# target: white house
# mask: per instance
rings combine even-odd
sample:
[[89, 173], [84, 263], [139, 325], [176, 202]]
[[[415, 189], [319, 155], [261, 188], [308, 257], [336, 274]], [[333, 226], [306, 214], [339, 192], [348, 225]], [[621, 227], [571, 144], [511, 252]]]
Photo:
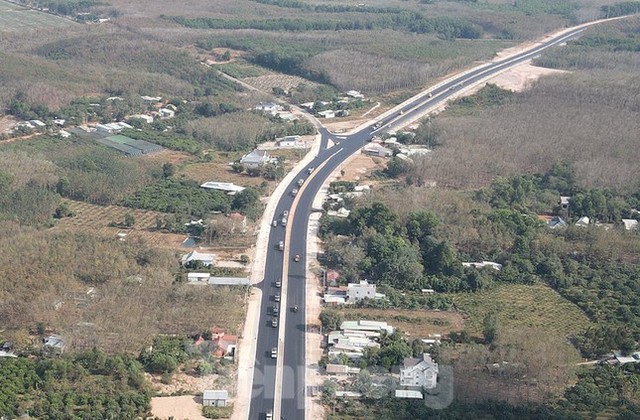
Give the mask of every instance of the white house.
[[97, 124], [95, 127], [97, 131], [111, 134], [112, 133], [116, 133], [121, 131], [126, 128], [132, 128], [132, 126], [124, 122], [111, 122], [113, 123], [101, 124]]
[[363, 99], [364, 97], [364, 95], [358, 91], [354, 90], [351, 90], [346, 92], [346, 95], [353, 98], [359, 99]]
[[264, 164], [268, 163], [271, 159], [267, 151], [254, 149], [250, 154], [244, 155], [240, 161], [241, 164], [249, 168], [256, 168]]
[[215, 262], [215, 254], [207, 253], [201, 253], [197, 251], [193, 251], [189, 253], [184, 255], [181, 260], [183, 266], [193, 261], [201, 261], [204, 266], [212, 266]]
[[376, 143], [370, 143], [361, 150], [366, 154], [374, 156], [385, 157], [390, 157], [393, 155], [393, 151], [390, 149], [385, 147], [380, 144]]
[[166, 118], [164, 119], [173, 118], [175, 115], [175, 111], [171, 109], [167, 108], [161, 108], [159, 111], [161, 119], [162, 118]]
[[61, 336], [57, 335], [51, 335], [44, 340], [44, 346], [53, 348], [61, 352], [61, 354], [64, 350], [66, 346], [64, 339]]
[[489, 261], [483, 261], [481, 262], [464, 262], [462, 263], [463, 267], [470, 267], [479, 268], [490, 267], [497, 271], [501, 271], [502, 265], [498, 263]]
[[256, 110], [270, 113], [274, 113], [282, 109], [282, 107], [274, 103], [270, 102], [261, 102], [257, 104], [255, 108]]
[[328, 118], [327, 119], [331, 118], [335, 118], [335, 111], [331, 110], [324, 110], [326, 111], [322, 111], [318, 112], [318, 115], [324, 118]]
[[575, 226], [582, 227], [588, 227], [590, 222], [590, 221], [589, 217], [585, 216], [582, 216], [584, 217], [579, 218], [577, 222], [576, 221]]
[[638, 221], [634, 219], [622, 219], [622, 223], [624, 224], [625, 230], [630, 231], [630, 230], [634, 230], [638, 228]]
[[130, 119], [139, 119], [144, 121], [145, 123], [150, 124], [154, 122], [153, 116], [149, 115], [141, 114], [137, 114], [127, 117]]
[[437, 383], [437, 376], [439, 372], [438, 368], [438, 364], [433, 361], [428, 353], [424, 353], [421, 358], [404, 358], [404, 367], [400, 372], [400, 385], [407, 387], [422, 388], [431, 389], [436, 387]]
[[285, 136], [287, 137], [277, 138], [276, 140], [278, 147], [296, 147], [298, 143], [299, 139], [299, 136]]
[[187, 274], [187, 279], [189, 283], [198, 284], [207, 284], [208, 281], [212, 274], [208, 273], [200, 273], [192, 272]]
[[212, 406], [225, 407], [227, 403], [228, 397], [228, 390], [205, 390], [202, 397], [203, 401], [203, 406]]
[[376, 284], [369, 284], [367, 280], [362, 280], [358, 283], [349, 283], [348, 285], [347, 294], [349, 301], [357, 301], [365, 298], [374, 299], [376, 295]]
[[222, 182], [209, 181], [200, 185], [201, 188], [218, 190], [223, 191], [230, 195], [233, 195], [246, 189], [245, 187], [239, 186], [232, 183]]

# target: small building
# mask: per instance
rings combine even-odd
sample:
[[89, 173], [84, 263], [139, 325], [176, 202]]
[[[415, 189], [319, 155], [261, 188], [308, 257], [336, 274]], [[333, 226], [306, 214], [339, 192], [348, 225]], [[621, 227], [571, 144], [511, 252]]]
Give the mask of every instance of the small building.
[[562, 218], [558, 216], [554, 216], [549, 220], [547, 224], [550, 229], [557, 229], [566, 228], [567, 224]]
[[212, 285], [219, 285], [238, 286], [251, 285], [249, 278], [243, 277], [216, 277], [212, 276], [207, 279], [207, 284]]
[[364, 97], [364, 95], [358, 91], [354, 90], [350, 90], [344, 93], [346, 94], [346, 95], [353, 98], [358, 99], [363, 99]]
[[234, 195], [239, 192], [245, 190], [245, 187], [239, 186], [232, 183], [224, 182], [209, 181], [200, 185], [201, 188], [218, 190], [226, 192], [229, 195]]
[[317, 114], [323, 118], [328, 118], [326, 119], [334, 118], [336, 117], [335, 112], [336, 111], [330, 110], [327, 110], [323, 111], [317, 112], [319, 113]]
[[166, 119], [173, 118], [175, 115], [175, 111], [171, 109], [167, 108], [162, 108], [159, 110], [159, 114], [161, 118]]
[[153, 116], [144, 114], [136, 114], [128, 117], [128, 119], [138, 119], [143, 121], [148, 124], [149, 124], [153, 123], [154, 119]]
[[431, 389], [436, 387], [437, 383], [437, 376], [439, 372], [438, 368], [438, 364], [433, 361], [428, 353], [423, 353], [422, 358], [404, 358], [404, 367], [400, 372], [400, 385], [406, 387]]
[[380, 144], [376, 143], [370, 143], [361, 149], [365, 154], [373, 156], [384, 157], [390, 157], [393, 155], [393, 151], [390, 149], [385, 147]]
[[272, 102], [260, 102], [256, 105], [255, 110], [270, 113], [274, 113], [282, 109], [282, 107]]
[[346, 365], [338, 364], [327, 364], [326, 369], [326, 374], [344, 374], [342, 375], [358, 374], [361, 370], [360, 368], [352, 367]]
[[464, 262], [462, 263], [463, 267], [468, 267], [481, 268], [488, 267], [492, 268], [497, 271], [500, 271], [503, 265], [495, 262], [487, 261], [482, 261], [480, 262]]
[[199, 261], [205, 266], [212, 266], [215, 262], [215, 254], [209, 253], [202, 253], [197, 251], [193, 251], [189, 253], [184, 255], [183, 254], [181, 261], [182, 265], [186, 265], [190, 263], [195, 261]]
[[60, 352], [61, 353], [63, 352], [66, 346], [64, 339], [61, 336], [57, 335], [53, 335], [46, 337], [44, 340], [44, 346], [47, 347], [51, 348]]
[[638, 229], [638, 220], [632, 219], [622, 219], [622, 222], [624, 226], [625, 230], [629, 231]]
[[46, 124], [40, 120], [36, 119], [34, 120], [30, 120], [30, 123], [35, 127], [46, 127]]
[[126, 128], [132, 128], [132, 126], [124, 122], [112, 122], [114, 123], [101, 124], [97, 124], [95, 127], [98, 132], [111, 134], [119, 132]]
[[66, 120], [65, 119], [54, 119], [53, 121], [55, 125], [64, 126], [66, 122]]
[[211, 275], [210, 273], [197, 273], [193, 272], [187, 274], [187, 279], [189, 283], [194, 284], [207, 284], [209, 279], [210, 279]]
[[569, 210], [571, 198], [570, 196], [560, 196], [559, 204], [562, 210]]
[[369, 284], [367, 280], [362, 280], [358, 283], [349, 283], [348, 285], [347, 294], [349, 301], [357, 301], [361, 300], [365, 298], [374, 299], [376, 295], [376, 284]]
[[211, 406], [224, 407], [227, 405], [228, 395], [228, 390], [204, 390], [202, 398], [202, 402], [203, 406]]
[[146, 102], [158, 102], [162, 100], [162, 97], [161, 97], [142, 96], [141, 95], [141, 99]]
[[577, 222], [576, 221], [575, 226], [582, 227], [588, 227], [590, 222], [590, 221], [589, 217], [585, 216], [582, 216], [584, 217], [579, 218]]
[[67, 138], [71, 136], [72, 135], [68, 132], [64, 130], [59, 130], [58, 135], [62, 138]]
[[287, 136], [285, 137], [276, 139], [277, 145], [279, 147], [296, 147], [298, 144], [299, 140], [299, 136]]
[[423, 399], [423, 395], [421, 391], [415, 390], [400, 390], [400, 389], [395, 391], [395, 397], [398, 398], [419, 399]]
[[213, 347], [212, 355], [219, 358], [224, 358], [228, 360], [234, 361], [237, 345], [238, 337], [234, 335], [228, 335], [222, 328], [216, 327], [211, 328], [212, 338], [211, 343]]
[[240, 161], [241, 164], [249, 168], [256, 168], [271, 161], [271, 158], [267, 151], [255, 149], [248, 154], [243, 156]]

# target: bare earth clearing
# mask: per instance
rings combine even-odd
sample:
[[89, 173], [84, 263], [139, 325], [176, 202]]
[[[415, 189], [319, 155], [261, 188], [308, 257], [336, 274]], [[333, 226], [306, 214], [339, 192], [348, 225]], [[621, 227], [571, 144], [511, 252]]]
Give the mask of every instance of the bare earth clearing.
[[186, 395], [184, 396], [162, 397], [154, 397], [151, 401], [151, 410], [153, 415], [163, 420], [173, 418], [176, 420], [207, 420], [202, 414], [201, 398], [190, 395]]

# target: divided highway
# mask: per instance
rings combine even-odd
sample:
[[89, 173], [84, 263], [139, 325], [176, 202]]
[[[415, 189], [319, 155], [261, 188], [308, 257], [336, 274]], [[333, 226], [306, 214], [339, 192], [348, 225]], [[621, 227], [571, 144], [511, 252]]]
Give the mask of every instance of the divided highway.
[[[300, 420], [305, 418], [305, 332], [306, 324], [305, 311], [307, 226], [313, 200], [328, 177], [347, 159], [365, 145], [374, 133], [392, 130], [404, 126], [422, 117], [426, 111], [445, 102], [461, 89], [535, 57], [540, 52], [577, 36], [585, 29], [578, 27], [548, 40], [520, 54], [467, 71], [406, 102], [381, 118], [374, 120], [359, 131], [349, 135], [337, 137], [325, 129], [321, 128], [322, 142], [318, 156], [296, 176], [278, 203], [275, 217], [278, 225], [271, 228], [264, 280], [259, 286], [262, 290], [261, 310], [249, 418], [265, 420], [270, 416], [274, 419]], [[278, 327], [272, 327], [274, 304], [279, 306]], [[281, 225], [282, 214], [289, 211], [286, 228]], [[383, 126], [374, 132], [373, 125], [379, 121]], [[296, 184], [299, 179], [305, 180], [301, 188]], [[295, 197], [290, 193], [294, 189], [300, 189]], [[271, 357], [274, 347], [277, 352], [276, 358]], [[284, 245], [284, 250], [279, 249], [280, 240]], [[276, 302], [276, 296], [282, 296], [281, 302]], [[295, 261], [295, 255], [299, 255], [299, 261]]]

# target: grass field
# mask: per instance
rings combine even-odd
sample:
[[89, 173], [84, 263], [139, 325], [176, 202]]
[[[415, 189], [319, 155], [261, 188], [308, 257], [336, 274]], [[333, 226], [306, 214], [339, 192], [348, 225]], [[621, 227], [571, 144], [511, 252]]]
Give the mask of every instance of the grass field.
[[425, 338], [432, 334], [439, 334], [446, 335], [453, 331], [461, 331], [463, 328], [463, 318], [461, 314], [453, 312], [445, 312], [420, 310], [401, 310], [361, 308], [343, 308], [339, 311], [345, 319], [354, 320], [363, 319], [387, 322], [394, 327], [399, 328], [411, 337], [418, 338]]
[[482, 331], [482, 324], [486, 315], [491, 312], [497, 312], [499, 325], [509, 328], [538, 328], [555, 332], [566, 336], [570, 336], [585, 330], [590, 324], [589, 319], [579, 308], [562, 297], [546, 285], [538, 284], [534, 285], [502, 285], [485, 293], [467, 294], [456, 294], [450, 295], [458, 310], [468, 317], [467, 325], [471, 333], [480, 335]]
[[70, 20], [55, 16], [54, 15], [25, 8], [0, 0], [0, 32], [15, 32], [47, 28], [67, 27], [76, 24]]

